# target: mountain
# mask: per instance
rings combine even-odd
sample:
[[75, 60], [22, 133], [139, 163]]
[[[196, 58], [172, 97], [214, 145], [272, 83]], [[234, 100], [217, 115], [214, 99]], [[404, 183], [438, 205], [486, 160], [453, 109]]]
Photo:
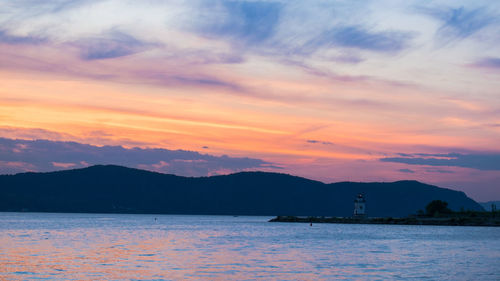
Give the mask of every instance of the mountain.
[[437, 199], [447, 201], [450, 208], [457, 210], [461, 208], [473, 210], [483, 210], [481, 206], [461, 192], [425, 184], [415, 181], [401, 181], [390, 183], [362, 183], [344, 182], [328, 184], [285, 174], [258, 172], [243, 172], [229, 175], [193, 178], [164, 174], [112, 165], [99, 165], [86, 168], [46, 173], [26, 173], [0, 176], [0, 211], [73, 212], [194, 214], [255, 215], [304, 215], [327, 216], [352, 216], [353, 200], [358, 193], [364, 193], [367, 200], [367, 212], [369, 216], [406, 216], [424, 208], [431, 201]]
[[487, 211], [491, 211], [492, 209], [492, 205], [496, 205], [495, 206], [498, 211], [500, 208], [500, 201], [490, 201], [486, 202], [479, 202], [480, 205]]

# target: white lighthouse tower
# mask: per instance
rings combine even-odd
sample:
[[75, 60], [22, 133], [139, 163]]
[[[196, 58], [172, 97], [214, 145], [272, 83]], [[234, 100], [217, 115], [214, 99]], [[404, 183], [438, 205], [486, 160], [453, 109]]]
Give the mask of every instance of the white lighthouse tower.
[[365, 204], [366, 202], [364, 196], [360, 192], [354, 201], [354, 216], [357, 217], [364, 217], [366, 214], [366, 209]]

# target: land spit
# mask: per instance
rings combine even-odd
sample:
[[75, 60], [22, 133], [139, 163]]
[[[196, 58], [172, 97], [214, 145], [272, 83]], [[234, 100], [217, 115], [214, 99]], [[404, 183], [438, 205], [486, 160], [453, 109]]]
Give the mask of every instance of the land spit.
[[500, 226], [500, 217], [405, 217], [401, 218], [383, 217], [309, 217], [287, 216], [278, 216], [270, 220], [270, 222], [287, 222], [310, 223], [326, 223], [349, 224], [381, 224], [404, 225], [433, 225], [456, 226]]

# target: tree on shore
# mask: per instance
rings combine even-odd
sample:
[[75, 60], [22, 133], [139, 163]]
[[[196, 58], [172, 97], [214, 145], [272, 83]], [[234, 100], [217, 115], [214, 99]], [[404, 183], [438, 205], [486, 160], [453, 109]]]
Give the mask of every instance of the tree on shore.
[[448, 204], [447, 202], [439, 200], [432, 200], [426, 207], [426, 214], [430, 216], [436, 216], [440, 214], [448, 214], [452, 213], [452, 209], [451, 211], [448, 207], [447, 209]]

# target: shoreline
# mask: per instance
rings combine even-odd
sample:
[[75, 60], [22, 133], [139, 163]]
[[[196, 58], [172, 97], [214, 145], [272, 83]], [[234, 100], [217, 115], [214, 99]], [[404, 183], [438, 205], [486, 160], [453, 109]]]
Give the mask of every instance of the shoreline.
[[379, 224], [402, 225], [432, 225], [455, 226], [485, 226], [500, 227], [500, 217], [406, 217], [402, 218], [382, 217], [308, 217], [286, 216], [278, 216], [268, 221], [271, 222], [282, 222], [305, 223], [324, 223], [347, 224]]

